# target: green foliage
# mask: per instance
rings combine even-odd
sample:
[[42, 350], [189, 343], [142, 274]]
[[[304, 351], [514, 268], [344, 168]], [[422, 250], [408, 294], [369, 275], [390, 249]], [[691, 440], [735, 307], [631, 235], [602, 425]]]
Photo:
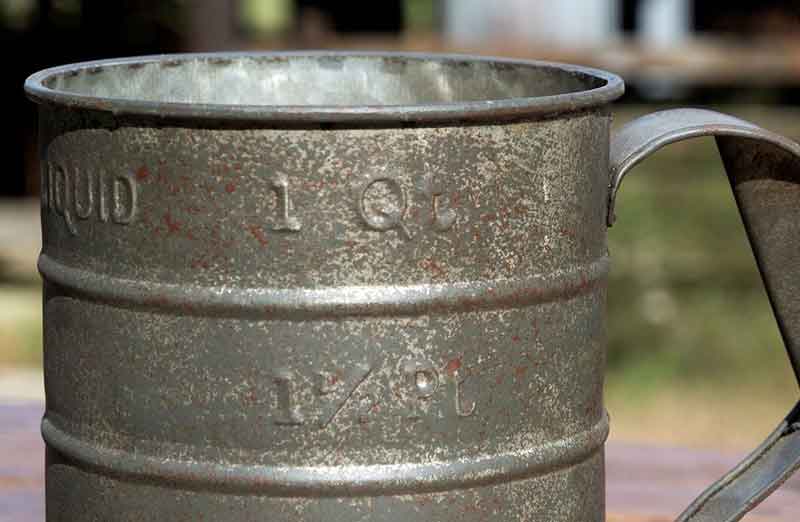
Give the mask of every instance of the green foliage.
[[41, 283], [4, 284], [0, 284], [0, 367], [9, 366], [40, 366], [42, 358], [42, 344]]
[[293, 3], [289, 0], [244, 0], [240, 3], [239, 12], [239, 18], [242, 26], [252, 33], [258, 35], [269, 35], [278, 33], [287, 29], [291, 25], [294, 14], [293, 9]]
[[405, 0], [404, 5], [405, 26], [406, 30], [417, 31], [431, 31], [435, 29], [437, 16], [435, 2], [432, 0]]
[[[710, 384], [717, 387], [754, 386], [773, 390], [794, 391], [791, 371], [737, 211], [712, 138], [676, 144], [658, 152], [635, 168], [623, 183], [617, 206], [618, 222], [610, 231], [609, 246], [613, 262], [609, 291], [609, 373], [616, 384], [623, 383], [636, 395], [670, 386]], [[784, 121], [765, 121], [757, 115], [753, 119], [765, 126], [784, 133], [800, 132], [796, 125], [781, 128]], [[631, 119], [634, 113], [623, 113], [621, 120]], [[735, 106], [727, 112], [737, 113]]]

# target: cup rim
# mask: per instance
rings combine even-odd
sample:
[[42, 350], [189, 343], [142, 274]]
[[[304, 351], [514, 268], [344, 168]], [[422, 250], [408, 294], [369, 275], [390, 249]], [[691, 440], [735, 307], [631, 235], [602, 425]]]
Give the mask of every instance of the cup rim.
[[[119, 116], [153, 117], [166, 120], [229, 121], [236, 122], [287, 123], [400, 124], [506, 120], [529, 120], [591, 109], [612, 102], [624, 93], [624, 83], [620, 77], [610, 72], [583, 66], [554, 62], [462, 54], [361, 51], [287, 51], [283, 52], [229, 52], [162, 54], [87, 61], [48, 68], [34, 73], [25, 80], [24, 87], [27, 96], [37, 104], [106, 112]], [[245, 105], [154, 101], [89, 95], [50, 88], [44, 83], [54, 75], [75, 74], [81, 71], [97, 71], [110, 66], [130, 66], [158, 62], [173, 66], [179, 62], [198, 59], [224, 61], [240, 58], [287, 58], [292, 57], [366, 57], [481, 62], [552, 69], [565, 74], [580, 74], [602, 81], [603, 85], [578, 91], [543, 96], [407, 105]]]

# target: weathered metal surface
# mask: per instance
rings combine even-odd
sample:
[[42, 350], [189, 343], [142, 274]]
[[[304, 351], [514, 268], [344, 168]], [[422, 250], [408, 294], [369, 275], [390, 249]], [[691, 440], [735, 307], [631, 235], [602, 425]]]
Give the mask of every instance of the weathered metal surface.
[[[800, 297], [797, 293], [797, 285], [800, 280], [800, 236], [797, 232], [800, 213], [800, 144], [733, 117], [710, 111], [694, 109], [678, 109], [655, 113], [631, 122], [613, 137], [611, 149], [611, 186], [609, 212], [609, 224], [614, 220], [614, 199], [621, 182], [629, 169], [649, 154], [667, 144], [696, 136], [715, 136], [720, 153], [726, 170], [795, 375], [800, 382]], [[708, 489], [679, 517], [679, 521], [738, 521], [800, 468], [800, 401], [768, 438], [741, 463]]]
[[[622, 88], [581, 70], [443, 58], [312, 57], [157, 60], [149, 64], [95, 65], [74, 74], [63, 68], [44, 84], [84, 93], [143, 97], [145, 101], [88, 100], [32, 90], [40, 101], [44, 245], [39, 266], [45, 280], [45, 365], [47, 409], [42, 429], [47, 445], [47, 520], [410, 520], [603, 520], [603, 444], [609, 428], [602, 402], [606, 257], [605, 224], [609, 116], [597, 104]], [[305, 99], [364, 105], [375, 97], [377, 108], [204, 106], [203, 102], [301, 104]], [[296, 92], [277, 93], [271, 80], [288, 71]], [[195, 93], [210, 68], [222, 80]], [[464, 82], [476, 71], [488, 74], [479, 86]], [[251, 93], [227, 82], [241, 73]], [[549, 96], [519, 99], [520, 89]]]
[[609, 430], [602, 399], [605, 340], [606, 218], [608, 209], [609, 117], [605, 104], [621, 94], [622, 82], [611, 74], [570, 66], [446, 56], [309, 53], [272, 55], [194, 55], [100, 62], [45, 71], [29, 79], [25, 87], [40, 106], [43, 247], [39, 265], [45, 280], [45, 374], [48, 408], [41, 428], [47, 444], [47, 520], [118, 520], [488, 520], [600, 521], [604, 519], [603, 443]]

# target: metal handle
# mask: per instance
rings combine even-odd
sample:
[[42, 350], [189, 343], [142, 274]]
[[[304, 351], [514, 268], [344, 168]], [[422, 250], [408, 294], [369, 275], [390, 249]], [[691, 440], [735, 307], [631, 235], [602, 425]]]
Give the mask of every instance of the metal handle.
[[[795, 375], [800, 383], [800, 145], [788, 139], [736, 118], [711, 111], [695, 109], [674, 109], [650, 114], [627, 124], [613, 136], [610, 151], [611, 174], [608, 225], [613, 225], [615, 197], [621, 182], [631, 168], [651, 153], [670, 143], [698, 136], [714, 136], [731, 186]], [[678, 522], [737, 522], [800, 468], [800, 401], [773, 433], [741, 463], [699, 496], [678, 518]]]

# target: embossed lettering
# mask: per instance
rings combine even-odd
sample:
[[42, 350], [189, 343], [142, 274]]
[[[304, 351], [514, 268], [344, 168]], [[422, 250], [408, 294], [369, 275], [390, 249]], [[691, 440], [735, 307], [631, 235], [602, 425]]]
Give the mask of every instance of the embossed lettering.
[[84, 221], [95, 216], [96, 220], [103, 223], [108, 222], [110, 217], [114, 223], [125, 225], [130, 223], [135, 219], [138, 203], [138, 195], [136, 182], [130, 174], [117, 174], [107, 183], [107, 173], [102, 170], [93, 171], [66, 167], [58, 163], [47, 161], [42, 165], [42, 201], [44, 208], [62, 217], [71, 235], [78, 235], [75, 218]]
[[[93, 175], [91, 171], [86, 171], [83, 177], [86, 181], [84, 187], [86, 188], [81, 192], [81, 176], [79, 171], [76, 171], [74, 185], [74, 202], [75, 212], [78, 218], [85, 220], [91, 216], [93, 210], [94, 202]], [[85, 207], [81, 202], [82, 196], [85, 203]]]
[[113, 185], [113, 221], [118, 224], [128, 224], [132, 222], [135, 215], [137, 204], [137, 195], [135, 183], [130, 175], [119, 175], [114, 178]]
[[369, 416], [374, 413], [380, 404], [380, 400], [377, 392], [371, 391], [360, 397], [359, 404], [359, 411], [358, 420], [359, 424], [366, 424], [369, 420]]
[[408, 413], [407, 418], [412, 419], [417, 419], [421, 417], [421, 411], [424, 402], [432, 397], [439, 387], [440, 383], [439, 375], [433, 365], [426, 362], [410, 361], [405, 364], [404, 369], [409, 398], [408, 405]]
[[469, 406], [465, 406], [463, 395], [463, 384], [467, 378], [462, 376], [457, 372], [456, 372], [448, 378], [448, 384], [447, 388], [448, 392], [448, 401], [451, 405], [456, 416], [461, 417], [468, 417], [474, 414], [476, 407], [476, 403], [474, 400]]
[[456, 215], [455, 211], [449, 208], [445, 197], [445, 190], [441, 183], [437, 182], [432, 177], [428, 176], [423, 180], [423, 191], [429, 196], [431, 204], [431, 224], [436, 231], [442, 232], [447, 230], [452, 227], [456, 219]]
[[411, 235], [403, 221], [408, 209], [407, 195], [404, 189], [397, 180], [391, 177], [382, 175], [372, 178], [362, 185], [358, 195], [359, 214], [369, 228], [379, 231], [385, 231], [396, 229], [407, 239], [411, 239]]
[[317, 385], [316, 392], [321, 396], [329, 395], [341, 387], [341, 378], [338, 372], [321, 371], [316, 373], [317, 381]]
[[279, 370], [275, 372], [273, 379], [277, 389], [277, 396], [278, 414], [274, 423], [281, 425], [302, 425], [305, 421], [304, 416], [299, 412], [299, 408], [295, 404], [296, 384], [293, 372], [286, 370]]
[[[276, 370], [272, 375], [276, 405], [274, 417], [275, 424], [287, 426], [300, 426], [313, 429], [324, 429], [336, 422], [354, 421], [363, 424], [369, 422], [370, 417], [380, 414], [400, 414], [410, 420], [418, 420], [424, 417], [435, 419], [445, 417], [467, 418], [475, 414], [477, 401], [465, 397], [465, 385], [469, 377], [452, 362], [442, 369], [437, 369], [430, 361], [413, 359], [405, 361], [394, 375], [374, 372], [372, 367], [366, 364], [355, 364], [344, 369], [329, 369], [303, 374], [285, 368]], [[474, 383], [466, 389], [475, 391]]]
[[290, 216], [291, 204], [289, 196], [289, 182], [286, 176], [281, 174], [274, 177], [271, 181], [271, 187], [276, 196], [277, 204], [277, 210], [279, 215], [276, 222], [271, 228], [275, 231], [297, 232], [301, 229], [302, 224], [298, 218]]
[[321, 428], [329, 425], [354, 395], [356, 391], [368, 377], [371, 371], [369, 366], [362, 364], [356, 364], [349, 368], [342, 370], [316, 372], [317, 382], [316, 391], [319, 396], [328, 399], [322, 406], [319, 421]]
[[60, 165], [51, 165], [49, 170], [50, 174], [51, 200], [52, 207], [56, 214], [62, 216], [67, 227], [72, 235], [77, 235], [77, 230], [75, 226], [71, 210], [71, 193], [66, 169]]
[[107, 198], [102, 196], [106, 193], [106, 189], [105, 176], [100, 174], [98, 182], [99, 188], [99, 192], [101, 196], [99, 199], [99, 217], [100, 221], [104, 223], [108, 222], [109, 218], [109, 208]]
[[446, 231], [455, 223], [456, 216], [454, 211], [445, 207], [442, 203], [442, 194], [435, 194], [432, 196], [433, 216], [433, 220], [434, 228], [438, 231]]

